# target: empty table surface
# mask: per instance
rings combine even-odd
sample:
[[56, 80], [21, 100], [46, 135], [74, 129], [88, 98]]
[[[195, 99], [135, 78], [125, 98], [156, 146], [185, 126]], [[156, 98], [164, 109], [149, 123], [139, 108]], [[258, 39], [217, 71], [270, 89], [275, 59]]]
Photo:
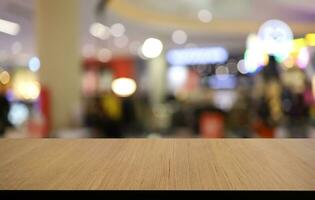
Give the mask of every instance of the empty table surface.
[[0, 189], [52, 189], [56, 190], [73, 189], [85, 190], [89, 189], [114, 190], [235, 190], [315, 190], [315, 139], [309, 139], [73, 139], [1, 139], [0, 144]]

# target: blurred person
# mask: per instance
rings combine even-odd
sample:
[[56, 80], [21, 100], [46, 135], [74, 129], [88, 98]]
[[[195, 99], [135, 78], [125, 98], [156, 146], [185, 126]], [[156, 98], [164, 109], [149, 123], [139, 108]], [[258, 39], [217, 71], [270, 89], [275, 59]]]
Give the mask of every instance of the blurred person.
[[153, 130], [152, 126], [153, 122], [153, 112], [150, 105], [149, 96], [146, 94], [140, 94], [138, 97], [137, 101], [134, 101], [135, 114], [139, 124], [138, 125], [139, 131], [143, 133], [148, 132], [152, 132]]
[[103, 124], [102, 119], [103, 118], [101, 106], [100, 106], [98, 98], [94, 97], [92, 98], [88, 98], [86, 101], [84, 119], [84, 125], [93, 130], [92, 135], [92, 137], [95, 137], [104, 136], [103, 131], [103, 127], [102, 129]]
[[277, 63], [275, 56], [271, 55], [269, 55], [269, 61], [267, 65], [263, 67], [262, 71], [261, 72], [265, 81], [268, 82], [275, 79], [278, 80], [280, 78], [279, 69], [279, 65]]
[[184, 104], [181, 102], [179, 102], [178, 106], [175, 108], [171, 118], [171, 128], [170, 128], [172, 133], [176, 136], [179, 134], [183, 133], [181, 132], [186, 132], [189, 126], [188, 124], [187, 111], [185, 108]]
[[194, 114], [195, 118], [195, 123], [194, 128], [196, 133], [198, 133], [200, 137], [217, 138], [221, 138], [225, 137], [226, 114], [226, 112], [216, 107], [211, 103], [203, 103], [197, 106], [196, 106]]
[[228, 126], [231, 132], [234, 136], [243, 138], [247, 138], [251, 137], [251, 131], [250, 122], [251, 124], [250, 118], [252, 105], [251, 104], [251, 99], [247, 91], [242, 88], [241, 87], [238, 91], [238, 98], [229, 113], [228, 118]]
[[[283, 76], [284, 83], [284, 87], [282, 95], [283, 102], [282, 104], [282, 108], [286, 118], [285, 122], [285, 126], [288, 132], [289, 137], [298, 138], [300, 137], [303, 138], [307, 137], [308, 133], [308, 129], [309, 115], [310, 106], [312, 103], [312, 99], [310, 98], [311, 88], [310, 84], [307, 84], [306, 76], [304, 72], [296, 66], [286, 72]], [[293, 76], [296, 79], [292, 80]]]
[[111, 92], [104, 92], [101, 96], [99, 100], [100, 102], [102, 114], [102, 120], [101, 118], [102, 123], [103, 133], [107, 136], [105, 137], [114, 138], [119, 138], [123, 137], [122, 132], [122, 119], [124, 114], [125, 116], [125, 113], [123, 113], [123, 107], [121, 99]]
[[270, 55], [268, 64], [265, 66], [263, 68], [260, 72], [263, 78], [262, 80], [263, 82], [260, 87], [262, 87], [262, 93], [258, 93], [258, 96], [256, 104], [256, 117], [253, 123], [253, 128], [257, 134], [261, 137], [266, 138], [270, 138], [274, 137], [276, 126], [280, 122], [282, 114], [281, 113], [281, 87], [280, 82], [279, 67], [274, 56]]
[[287, 117], [287, 119], [286, 126], [290, 137], [295, 137], [293, 138], [300, 137], [307, 137], [307, 126], [309, 111], [309, 107], [305, 102], [303, 93], [296, 94], [292, 93], [289, 89], [286, 89], [283, 95], [284, 102], [283, 103], [283, 107], [284, 112]]
[[11, 126], [11, 123], [9, 122], [8, 115], [10, 108], [10, 104], [6, 96], [5, 90], [1, 88], [0, 91], [0, 137], [3, 137], [5, 133], [7, 128]]
[[121, 122], [122, 129], [125, 135], [135, 136], [140, 128], [138, 124], [138, 122], [136, 112], [135, 101], [134, 97], [126, 97], [121, 100], [121, 107], [122, 111]]
[[260, 101], [259, 100], [256, 112], [257, 110], [257, 116], [254, 122], [253, 127], [253, 128], [260, 137], [267, 138], [272, 138], [274, 135], [274, 124], [272, 120], [271, 121], [271, 116], [269, 108], [267, 101], [265, 97], [262, 97]]

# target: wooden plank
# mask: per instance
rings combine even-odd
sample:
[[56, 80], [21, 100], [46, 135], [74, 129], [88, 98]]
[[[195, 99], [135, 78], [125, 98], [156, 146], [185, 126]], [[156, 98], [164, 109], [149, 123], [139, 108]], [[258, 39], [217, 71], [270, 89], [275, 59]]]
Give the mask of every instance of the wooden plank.
[[73, 140], [55, 139], [1, 139], [0, 144], [0, 189], [75, 189], [126, 190], [130, 189], [145, 190], [228, 190], [315, 190], [315, 139], [309, 139], [77, 139]]

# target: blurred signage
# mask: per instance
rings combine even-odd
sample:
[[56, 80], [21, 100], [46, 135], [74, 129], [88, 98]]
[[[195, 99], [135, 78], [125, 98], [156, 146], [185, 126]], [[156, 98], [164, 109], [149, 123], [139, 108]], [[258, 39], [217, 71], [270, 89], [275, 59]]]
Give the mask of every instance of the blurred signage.
[[166, 56], [168, 62], [172, 65], [181, 65], [179, 66], [192, 65], [213, 64], [220, 64], [225, 63], [228, 59], [229, 55], [227, 50], [225, 48], [221, 47], [209, 47], [205, 48], [193, 48], [177, 49], [169, 50]]
[[258, 32], [258, 36], [263, 43], [265, 49], [267, 53], [276, 56], [278, 60], [282, 62], [283, 61], [288, 57], [293, 46], [293, 33], [289, 25], [282, 21], [274, 19], [265, 22], [260, 28]]

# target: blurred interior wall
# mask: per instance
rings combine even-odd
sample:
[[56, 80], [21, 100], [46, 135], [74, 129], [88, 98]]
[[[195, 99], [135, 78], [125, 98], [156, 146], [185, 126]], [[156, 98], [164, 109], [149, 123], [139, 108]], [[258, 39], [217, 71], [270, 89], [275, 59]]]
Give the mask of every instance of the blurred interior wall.
[[37, 44], [37, 51], [41, 62], [40, 77], [41, 83], [50, 90], [51, 102], [51, 109], [52, 129], [56, 130], [70, 126], [71, 113], [73, 109], [73, 106], [78, 104], [80, 100], [80, 68], [79, 45], [79, 0], [36, 0], [36, 22]]

